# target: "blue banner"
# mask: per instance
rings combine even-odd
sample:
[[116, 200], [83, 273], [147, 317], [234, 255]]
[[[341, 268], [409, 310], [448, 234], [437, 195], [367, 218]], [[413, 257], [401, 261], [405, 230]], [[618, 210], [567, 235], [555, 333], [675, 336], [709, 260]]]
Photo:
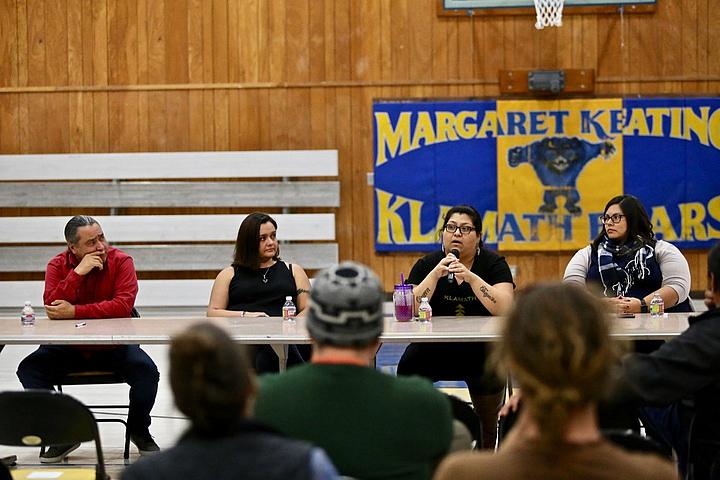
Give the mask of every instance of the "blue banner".
[[377, 251], [426, 251], [437, 248], [442, 217], [449, 207], [459, 204], [472, 204], [483, 214], [483, 239], [487, 243], [504, 250], [573, 250], [586, 246], [599, 231], [598, 217], [608, 199], [624, 192], [638, 196], [650, 213], [657, 235], [683, 248], [706, 248], [720, 236], [720, 98], [611, 100], [607, 99], [444, 102], [378, 102], [373, 109], [374, 134], [375, 242]]

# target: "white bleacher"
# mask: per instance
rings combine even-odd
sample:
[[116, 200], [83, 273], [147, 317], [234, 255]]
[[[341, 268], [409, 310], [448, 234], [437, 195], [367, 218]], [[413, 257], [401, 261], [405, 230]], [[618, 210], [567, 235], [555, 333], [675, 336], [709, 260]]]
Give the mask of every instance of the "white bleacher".
[[[23, 216], [0, 216], [0, 271], [11, 278], [13, 273], [42, 272], [48, 260], [64, 248], [63, 229], [71, 215], [86, 213], [86, 209], [110, 208], [108, 215], [95, 215], [110, 242], [132, 255], [138, 272], [160, 271], [168, 278], [139, 281], [138, 307], [199, 307], [207, 305], [212, 279], [177, 279], [176, 272], [217, 271], [229, 265], [238, 228], [246, 214], [187, 213], [188, 208], [239, 209], [246, 211], [283, 208], [283, 213], [271, 214], [277, 222], [282, 259], [310, 269], [324, 268], [339, 261], [335, 232], [335, 211], [340, 202], [337, 150], [298, 151], [11, 155], [0, 155], [0, 206], [3, 210], [22, 209]], [[41, 306], [43, 281], [10, 280], [0, 281], [0, 308], [21, 306], [26, 299]], [[73, 213], [60, 216], [28, 216], [27, 211], [35, 208], [62, 208]], [[168, 214], [135, 214], [143, 208], [163, 208]], [[123, 209], [133, 208], [133, 215], [123, 215]], [[309, 207], [313, 213], [295, 212]], [[183, 214], [171, 214], [180, 207]]]

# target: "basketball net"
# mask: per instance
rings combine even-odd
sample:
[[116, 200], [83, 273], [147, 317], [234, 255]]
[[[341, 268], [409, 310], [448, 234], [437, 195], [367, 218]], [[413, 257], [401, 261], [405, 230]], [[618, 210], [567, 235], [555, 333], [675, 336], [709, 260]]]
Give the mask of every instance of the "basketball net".
[[536, 22], [535, 26], [538, 30], [551, 26], [560, 27], [562, 24], [562, 20], [563, 0], [534, 0], [536, 12]]

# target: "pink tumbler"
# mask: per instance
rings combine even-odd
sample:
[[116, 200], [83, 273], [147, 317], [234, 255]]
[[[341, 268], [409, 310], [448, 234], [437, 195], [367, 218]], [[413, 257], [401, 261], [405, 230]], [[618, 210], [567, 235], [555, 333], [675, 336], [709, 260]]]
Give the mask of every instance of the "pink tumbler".
[[413, 317], [413, 306], [414, 300], [413, 296], [412, 285], [406, 284], [396, 284], [394, 287], [393, 298], [395, 317], [397, 321], [410, 321]]

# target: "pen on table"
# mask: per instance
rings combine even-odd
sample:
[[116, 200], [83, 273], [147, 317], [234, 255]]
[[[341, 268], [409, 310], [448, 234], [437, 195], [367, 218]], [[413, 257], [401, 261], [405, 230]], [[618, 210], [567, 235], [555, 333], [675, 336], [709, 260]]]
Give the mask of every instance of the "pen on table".
[[75, 324], [75, 327], [83, 327], [87, 325], [87, 323], [85, 322], [79, 322]]

